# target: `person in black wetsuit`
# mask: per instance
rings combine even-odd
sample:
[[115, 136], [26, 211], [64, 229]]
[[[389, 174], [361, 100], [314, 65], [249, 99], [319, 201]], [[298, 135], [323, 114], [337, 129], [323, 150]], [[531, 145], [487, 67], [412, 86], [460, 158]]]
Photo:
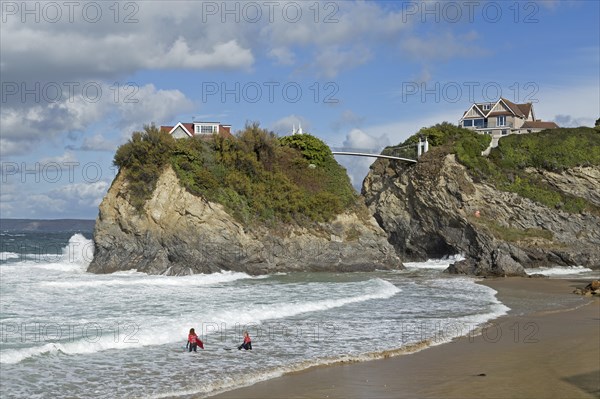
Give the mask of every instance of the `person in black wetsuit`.
[[252, 346], [251, 339], [247, 331], [244, 331], [243, 336], [244, 334], [244, 339], [242, 344], [238, 347], [238, 350], [241, 350], [242, 348], [246, 350], [252, 350]]

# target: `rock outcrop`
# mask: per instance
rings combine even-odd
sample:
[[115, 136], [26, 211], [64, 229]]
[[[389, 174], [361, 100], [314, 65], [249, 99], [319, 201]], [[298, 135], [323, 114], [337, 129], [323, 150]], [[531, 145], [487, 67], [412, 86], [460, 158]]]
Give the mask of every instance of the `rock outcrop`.
[[[600, 268], [600, 216], [588, 213], [574, 214], [544, 206], [514, 193], [499, 191], [489, 184], [474, 181], [465, 168], [457, 162], [454, 155], [446, 153], [440, 149], [426, 153], [415, 166], [381, 159], [374, 163], [363, 185], [363, 195], [370, 210], [403, 260], [421, 260], [451, 254], [462, 254], [467, 258], [450, 266], [448, 272], [490, 276], [517, 276], [525, 274], [524, 267], [580, 265], [596, 269]], [[549, 184], [559, 190], [582, 198], [600, 207], [600, 169], [592, 167], [578, 167], [558, 174], [528, 169], [528, 173], [538, 173]]]
[[315, 224], [312, 228], [291, 227], [248, 227], [239, 223], [219, 204], [208, 202], [187, 192], [180, 184], [174, 171], [168, 166], [159, 179], [152, 197], [146, 202], [143, 212], [137, 212], [127, 200], [127, 183], [122, 174], [118, 175], [100, 206], [94, 234], [95, 255], [87, 271], [97, 273], [111, 273], [116, 271], [133, 269], [152, 274], [180, 275], [198, 273], [209, 273], [224, 270], [242, 271], [252, 274], [258, 274], [289, 271], [362, 271], [403, 267], [393, 248], [386, 240], [386, 234], [366, 211], [361, 215], [351, 212], [340, 215], [333, 222]]
[[588, 296], [600, 296], [600, 280], [593, 280], [593, 281], [583, 288], [577, 288], [572, 292], [579, 295]]

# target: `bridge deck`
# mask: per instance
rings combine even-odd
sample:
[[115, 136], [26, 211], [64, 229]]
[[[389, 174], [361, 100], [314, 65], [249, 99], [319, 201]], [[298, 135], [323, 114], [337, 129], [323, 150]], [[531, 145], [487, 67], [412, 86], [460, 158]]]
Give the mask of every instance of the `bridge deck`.
[[340, 151], [332, 151], [332, 154], [337, 155], [344, 155], [355, 156], [370, 157], [390, 159], [406, 161], [407, 162], [415, 163], [418, 161], [417, 160], [399, 157], [387, 155], [371, 153], [354, 152]]

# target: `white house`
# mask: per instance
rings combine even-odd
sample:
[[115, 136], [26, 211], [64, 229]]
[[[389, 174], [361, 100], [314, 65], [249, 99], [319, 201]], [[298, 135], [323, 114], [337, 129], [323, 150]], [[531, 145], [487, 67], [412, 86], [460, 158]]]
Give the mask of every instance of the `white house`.
[[224, 125], [219, 122], [196, 122], [186, 123], [180, 122], [173, 126], [161, 126], [161, 131], [170, 134], [175, 138], [188, 138], [198, 136], [205, 138], [212, 137], [213, 134], [217, 134], [225, 136], [231, 136], [231, 125]]
[[546, 122], [536, 119], [532, 103], [516, 104], [504, 98], [502, 98], [492, 103], [475, 103], [465, 112], [459, 122], [459, 126], [485, 134], [489, 134], [496, 139], [505, 135], [538, 132], [542, 130], [549, 129], [558, 128], [557, 124], [553, 122]]

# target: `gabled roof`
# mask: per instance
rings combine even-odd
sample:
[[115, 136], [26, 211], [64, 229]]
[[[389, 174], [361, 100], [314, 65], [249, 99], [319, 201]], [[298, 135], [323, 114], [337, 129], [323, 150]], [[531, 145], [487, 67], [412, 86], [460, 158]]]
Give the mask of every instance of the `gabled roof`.
[[[485, 114], [478, 106], [478, 104], [473, 103], [471, 106], [468, 110], [463, 113], [463, 119], [467, 113], [469, 113], [472, 108], [476, 108], [475, 109], [483, 118], [485, 115]], [[470, 116], [469, 118], [471, 118]]]
[[525, 119], [528, 117], [532, 107], [533, 107], [533, 104], [529, 103], [523, 104], [516, 104], [511, 101], [510, 101], [505, 98], [501, 98], [499, 99], [505, 103], [506, 105], [515, 115]]
[[185, 123], [179, 122], [178, 124], [173, 127], [169, 133], [171, 134], [179, 127], [180, 127], [191, 137], [195, 136], [194, 135], [194, 127], [193, 123]]
[[[512, 114], [518, 117], [525, 119], [529, 117], [530, 113], [533, 113], [533, 107], [532, 103], [518, 104], [512, 102], [506, 99], [501, 97], [499, 100], [492, 104], [489, 103], [473, 103], [467, 111], [463, 113], [463, 118], [474, 107], [482, 116], [486, 118], [492, 116], [504, 115], [508, 115]], [[504, 104], [509, 111], [510, 112], [498, 111], [491, 111], [501, 102]], [[490, 104], [490, 110], [483, 110], [483, 105]]]

